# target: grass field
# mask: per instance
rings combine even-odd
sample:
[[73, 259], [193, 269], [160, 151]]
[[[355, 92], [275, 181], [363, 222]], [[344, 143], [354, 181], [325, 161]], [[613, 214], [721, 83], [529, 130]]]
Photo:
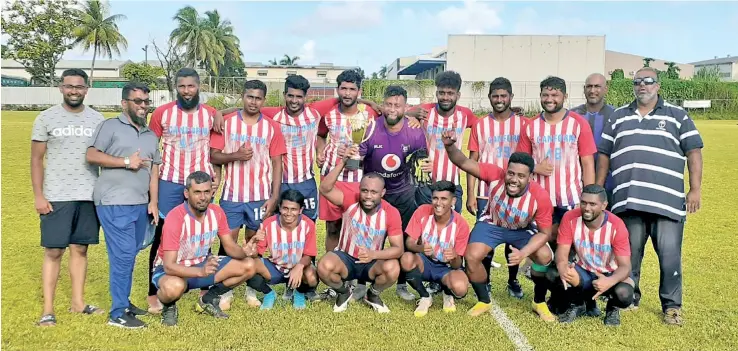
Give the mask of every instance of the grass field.
[[[141, 318], [150, 324], [146, 330], [128, 331], [106, 326], [106, 315], [84, 316], [68, 314], [70, 290], [66, 256], [56, 298], [57, 327], [36, 328], [42, 305], [41, 276], [42, 249], [39, 245], [39, 221], [33, 206], [29, 162], [31, 126], [36, 112], [2, 112], [2, 348], [9, 350], [185, 350], [199, 349], [229, 350], [259, 347], [299, 350], [393, 349], [398, 350], [508, 350], [516, 348], [492, 316], [471, 319], [464, 313], [476, 302], [472, 292], [459, 302], [457, 314], [445, 314], [440, 309], [440, 297], [435, 300], [430, 314], [421, 320], [413, 316], [414, 305], [398, 300], [391, 287], [382, 295], [392, 313], [378, 316], [363, 304], [353, 304], [345, 314], [333, 314], [330, 303], [321, 302], [300, 313], [281, 302], [270, 312], [248, 309], [242, 299], [237, 299], [229, 312], [231, 318], [223, 321], [197, 314], [193, 309], [196, 293], [189, 293], [180, 302], [180, 325], [174, 328], [164, 328], [154, 315]], [[696, 123], [705, 140], [702, 211], [689, 217], [686, 227], [683, 256], [685, 326], [669, 328], [662, 324], [658, 296], [658, 273], [656, 257], [649, 243], [643, 267], [643, 298], [640, 310], [622, 313], [622, 327], [607, 330], [600, 319], [581, 318], [572, 325], [544, 324], [531, 313], [532, 283], [521, 276], [525, 296], [522, 302], [508, 297], [504, 289], [507, 273], [504, 267], [493, 272], [493, 297], [536, 350], [738, 350], [738, 312], [735, 302], [738, 297], [738, 274], [731, 268], [738, 257], [734, 238], [738, 216], [738, 191], [735, 186], [738, 143], [736, 121], [700, 121]], [[109, 309], [111, 301], [108, 292], [108, 265], [104, 243], [90, 248], [85, 301]], [[146, 307], [148, 250], [138, 255], [131, 301], [141, 307]], [[318, 222], [319, 244], [323, 240], [324, 224]], [[243, 297], [243, 287], [238, 287], [235, 295]], [[504, 263], [498, 248], [497, 262]]]

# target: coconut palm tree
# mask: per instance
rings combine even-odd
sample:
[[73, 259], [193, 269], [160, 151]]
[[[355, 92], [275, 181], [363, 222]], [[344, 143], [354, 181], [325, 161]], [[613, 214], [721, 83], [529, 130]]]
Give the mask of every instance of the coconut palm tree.
[[177, 22], [177, 27], [170, 33], [170, 37], [177, 47], [185, 47], [185, 61], [188, 66], [198, 67], [216, 50], [214, 35], [200, 16], [195, 8], [191, 6], [187, 6], [178, 10], [173, 19]]
[[300, 58], [299, 56], [295, 56], [291, 57], [288, 55], [286, 54], [285, 53], [283, 57], [279, 62], [280, 65], [290, 66], [294, 66]]
[[206, 57], [206, 66], [213, 74], [217, 75], [224, 64], [228, 61], [236, 63], [241, 61], [241, 52], [239, 48], [239, 40], [234, 34], [234, 28], [230, 21], [226, 19], [222, 20], [218, 10], [205, 12], [206, 17], [204, 23], [207, 29], [211, 31], [214, 39], [215, 40], [213, 44], [214, 48], [213, 52], [214, 56]]
[[382, 67], [381, 65], [379, 72], [378, 70], [378, 74], [379, 78], [384, 79], [385, 79], [387, 74], [388, 68], [388, 66], [387, 65], [383, 65]]
[[77, 12], [78, 20], [78, 25], [73, 29], [73, 33], [76, 39], [74, 43], [83, 49], [83, 53], [93, 47], [93, 56], [89, 81], [90, 87], [92, 84], [96, 58], [99, 54], [112, 60], [113, 54], [120, 56], [121, 48], [126, 49], [128, 44], [126, 39], [119, 31], [117, 23], [122, 20], [126, 19], [126, 16], [121, 14], [109, 15], [109, 5], [98, 0], [87, 0]]

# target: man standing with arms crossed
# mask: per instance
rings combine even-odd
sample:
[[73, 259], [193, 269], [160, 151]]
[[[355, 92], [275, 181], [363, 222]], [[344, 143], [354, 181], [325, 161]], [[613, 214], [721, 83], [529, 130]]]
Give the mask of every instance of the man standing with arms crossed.
[[[266, 85], [257, 79], [245, 82], [243, 97], [244, 108], [225, 117], [225, 126], [223, 134], [213, 134], [210, 143], [213, 164], [225, 166], [224, 183], [220, 205], [227, 215], [229, 227], [236, 243], [241, 226], [245, 227], [245, 240], [249, 240], [259, 228], [263, 220], [275, 212], [280, 193], [280, 186], [282, 182], [282, 157], [286, 153], [284, 140], [279, 124], [268, 118], [264, 118], [260, 111], [263, 105], [267, 91]], [[247, 295], [247, 303], [257, 306], [260, 304], [256, 296]], [[224, 306], [229, 307], [232, 296], [231, 290], [227, 295], [222, 296]], [[224, 248], [220, 247], [218, 255], [225, 256]]]
[[[162, 145], [162, 163], [159, 176], [159, 202], [160, 222], [157, 226], [149, 257], [149, 274], [151, 279], [153, 272], [153, 264], [157, 254], [165, 218], [169, 211], [185, 201], [185, 180], [188, 175], [196, 171], [203, 171], [213, 177], [212, 186], [216, 193], [220, 180], [220, 174], [216, 174], [210, 160], [210, 135], [215, 127], [222, 122], [222, 116], [213, 108], [199, 102], [199, 89], [200, 79], [197, 72], [190, 68], [182, 68], [176, 73], [175, 80], [177, 91], [177, 100], [158, 107], [151, 116], [148, 128], [160, 138]], [[160, 313], [162, 306], [157, 297], [157, 289], [149, 278], [149, 288], [147, 300], [149, 313]]]
[[[665, 324], [681, 326], [682, 286], [681, 250], [686, 213], [694, 213], [699, 210], [701, 201], [702, 155], [703, 141], [692, 120], [682, 108], [665, 102], [659, 94], [660, 85], [654, 68], [644, 67], [637, 72], [633, 81], [636, 99], [631, 103], [616, 110], [605, 126], [601, 142], [598, 147], [600, 161], [597, 176], [597, 184], [604, 185], [608, 170], [612, 172], [614, 186], [612, 212], [619, 215], [625, 223], [630, 237], [632, 273], [635, 284], [634, 309], [639, 306], [641, 295], [639, 283], [641, 266], [646, 242], [650, 236], [659, 261], [660, 273], [659, 293]], [[683, 176], [686, 161], [688, 167], [690, 189], [685, 198]]]
[[136, 255], [140, 250], [147, 231], [151, 224], [158, 225], [158, 177], [161, 160], [157, 136], [145, 126], [150, 103], [148, 86], [137, 83], [128, 83], [122, 90], [122, 113], [116, 118], [108, 119], [99, 124], [89, 142], [86, 157], [88, 163], [100, 166], [100, 175], [94, 190], [94, 199], [98, 216], [104, 230], [110, 268], [109, 276], [112, 305], [108, 325], [125, 328], [141, 328], [147, 326], [135, 316], [147, 313], [132, 304], [129, 299], [132, 283]]
[[[495, 79], [490, 85], [488, 96], [493, 110], [491, 114], [478, 120], [472, 128], [468, 144], [469, 158], [478, 162], [494, 164], [502, 169], [506, 168], [510, 155], [515, 151], [523, 129], [528, 122], [526, 118], [516, 115], [510, 108], [513, 96], [511, 83], [508, 79], [501, 77]], [[476, 216], [478, 221], [483, 214], [488, 202], [487, 196], [490, 183], [479, 181], [467, 172], [467, 191], [468, 195], [466, 205], [468, 211]], [[507, 290], [509, 295], [522, 300], [523, 292], [517, 277], [519, 265], [508, 266], [508, 279]], [[491, 266], [492, 254], [483, 263], [488, 273], [488, 280]], [[509, 257], [510, 252], [510, 245], [505, 243], [505, 258]]]
[[[59, 89], [63, 96], [63, 103], [41, 112], [34, 122], [31, 140], [31, 178], [35, 200], [35, 207], [40, 216], [41, 244], [44, 249], [44, 259], [42, 267], [42, 283], [44, 304], [39, 326], [55, 326], [56, 322], [53, 303], [63, 255], [66, 248], [70, 248], [69, 268], [72, 292], [71, 312], [89, 314], [105, 313], [102, 309], [84, 303], [84, 287], [86, 278], [88, 245], [99, 243], [99, 224], [93, 201], [93, 189], [98, 176], [98, 169], [86, 162], [85, 157], [88, 141], [95, 129], [104, 119], [100, 113], [83, 104], [87, 92], [88, 75], [80, 69], [69, 69], [62, 73]], [[47, 161], [44, 169], [44, 155]]]
[[[597, 73], [593, 73], [586, 78], [584, 89], [584, 94], [587, 102], [572, 109], [575, 112], [582, 116], [589, 122], [596, 145], [598, 145], [601, 139], [604, 126], [614, 111], [614, 107], [605, 103], [605, 97], [608, 91], [606, 79], [602, 74]], [[613, 190], [611, 173], [608, 173], [605, 184], [605, 188], [607, 193], [608, 209], [612, 206], [612, 192]], [[598, 168], [599, 158], [595, 156], [595, 170]]]
[[[404, 88], [397, 86], [388, 86], [384, 93], [383, 116], [379, 117], [374, 130], [367, 140], [361, 144], [359, 153], [364, 162], [364, 173], [376, 172], [384, 178], [386, 192], [383, 198], [400, 212], [403, 234], [417, 207], [414, 194], [415, 190], [411, 179], [412, 175], [410, 166], [405, 163], [407, 157], [415, 151], [426, 148], [425, 136], [422, 129], [408, 127], [409, 120], [404, 117], [407, 97], [407, 93]], [[397, 284], [396, 292], [398, 296], [407, 301], [415, 301], [414, 295], [408, 291], [404, 273], [401, 271]], [[355, 300], [364, 296], [361, 283], [354, 292]]]

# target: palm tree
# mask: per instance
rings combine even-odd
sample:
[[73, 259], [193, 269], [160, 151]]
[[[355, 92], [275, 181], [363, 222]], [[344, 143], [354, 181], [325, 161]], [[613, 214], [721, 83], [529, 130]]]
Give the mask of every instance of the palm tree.
[[378, 74], [379, 78], [384, 79], [385, 79], [387, 74], [388, 68], [388, 66], [387, 65], [383, 65], [382, 67], [381, 65], [379, 72], [378, 70]]
[[288, 55], [286, 54], [285, 53], [283, 57], [279, 62], [280, 65], [290, 66], [294, 66], [300, 58], [299, 56], [295, 56], [291, 57]]
[[187, 6], [178, 10], [173, 19], [177, 22], [177, 27], [170, 33], [170, 37], [177, 47], [185, 47], [185, 61], [188, 66], [199, 67], [214, 50], [213, 42], [215, 41], [213, 33], [206, 27], [205, 21], [199, 15], [196, 9], [191, 6]]
[[96, 57], [98, 53], [112, 60], [113, 53], [120, 57], [120, 48], [127, 49], [128, 44], [126, 39], [119, 31], [117, 22], [126, 19], [126, 16], [121, 14], [109, 15], [109, 9], [108, 5], [97, 0], [87, 0], [80, 10], [76, 10], [79, 22], [76, 28], [73, 29], [73, 33], [76, 38], [74, 44], [80, 46], [84, 53], [93, 47], [93, 56], [89, 81], [90, 87], [92, 84]]
[[207, 29], [211, 31], [215, 40], [213, 44], [215, 56], [206, 58], [206, 66], [217, 76], [221, 66], [225, 64], [226, 58], [233, 62], [241, 62], [241, 52], [239, 48], [239, 39], [233, 33], [234, 29], [230, 21], [226, 19], [222, 21], [218, 10], [205, 12], [206, 18], [204, 23]]
[[650, 67], [650, 63], [655, 60], [655, 59], [648, 57], [644, 58], [643, 57], [644, 67]]
[[276, 58], [273, 59], [268, 61], [268, 64], [271, 65], [279, 65], [279, 63]]

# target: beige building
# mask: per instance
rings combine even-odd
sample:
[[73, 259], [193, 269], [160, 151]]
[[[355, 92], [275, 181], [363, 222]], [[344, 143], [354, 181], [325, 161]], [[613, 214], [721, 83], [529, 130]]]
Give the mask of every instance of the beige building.
[[[622, 69], [624, 73], [625, 78], [633, 78], [636, 71], [644, 66], [644, 58], [647, 57], [608, 50], [605, 53], [605, 59], [606, 75], [609, 79], [613, 71], [617, 69]], [[694, 76], [695, 68], [692, 64], [683, 64], [677, 63], [676, 66], [680, 69], [679, 74], [681, 79], [689, 79]], [[649, 66], [662, 71], [666, 71], [668, 67], [666, 64], [667, 60], [657, 59], [652, 60]]]
[[694, 72], [697, 73], [700, 69], [705, 68], [717, 67], [721, 78], [724, 81], [738, 81], [738, 57], [728, 55], [727, 57], [721, 58], [716, 57], [713, 59], [700, 61], [691, 63], [694, 67]]
[[259, 63], [249, 62], [245, 62], [245, 70], [249, 79], [258, 79], [266, 82], [279, 81], [283, 82], [288, 75], [301, 75], [307, 79], [312, 83], [328, 83], [335, 84], [338, 75], [345, 70], [358, 68], [357, 67], [335, 66], [331, 63], [321, 63], [318, 65], [297, 65], [293, 66], [273, 65], [267, 65]]

